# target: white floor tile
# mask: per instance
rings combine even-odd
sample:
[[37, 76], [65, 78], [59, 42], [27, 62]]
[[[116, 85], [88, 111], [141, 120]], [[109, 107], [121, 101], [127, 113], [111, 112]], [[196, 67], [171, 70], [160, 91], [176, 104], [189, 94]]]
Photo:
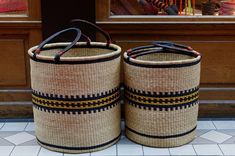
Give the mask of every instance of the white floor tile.
[[225, 144], [235, 144], [235, 137], [233, 137], [229, 139], [222, 143]]
[[14, 144], [0, 137], [0, 146], [16, 146]]
[[194, 148], [198, 156], [199, 155], [208, 155], [213, 156], [211, 155], [215, 156], [219, 155], [223, 155], [220, 149], [217, 144], [212, 144], [210, 145], [193, 145]]
[[63, 156], [63, 153], [60, 153], [48, 150], [44, 148], [41, 148], [40, 152], [39, 152], [38, 156]]
[[224, 155], [229, 155], [230, 156], [235, 155], [235, 144], [221, 144], [219, 145]]
[[122, 144], [118, 144], [117, 147], [118, 152], [118, 156], [142, 156], [143, 154], [142, 146], [140, 145], [130, 145], [124, 144], [126, 145]]
[[222, 143], [232, 137], [232, 136], [222, 133], [212, 130], [213, 131], [210, 131], [200, 136], [202, 138], [203, 138], [213, 141], [217, 143]]
[[81, 154], [64, 154], [64, 156], [90, 156], [90, 153], [83, 153]]
[[210, 131], [211, 130], [205, 130], [197, 129], [196, 131], [196, 135], [197, 137], [202, 135]]
[[25, 129], [25, 131], [35, 131], [35, 123], [33, 122], [29, 122]]
[[4, 138], [10, 142], [16, 144], [14, 145], [18, 145], [24, 143], [28, 141], [30, 141], [36, 138], [36, 137], [32, 135], [25, 132], [22, 132], [17, 134]]
[[213, 121], [214, 124], [217, 129], [235, 129], [235, 121]]
[[225, 134], [230, 135], [235, 137], [235, 129], [225, 129], [221, 130], [217, 130], [215, 131], [220, 132]]
[[91, 156], [116, 156], [116, 151], [117, 153], [116, 149], [116, 145], [113, 145], [113, 146], [103, 150], [96, 152], [91, 153]]
[[26, 122], [9, 122], [5, 123], [5, 124], [0, 130], [1, 131], [24, 131], [25, 128], [27, 124]]
[[146, 156], [150, 156], [154, 155], [154, 156], [158, 155], [163, 156], [170, 155], [168, 148], [153, 148], [144, 146], [143, 148], [144, 154]]
[[217, 143], [210, 140], [199, 137], [197, 137], [191, 142], [189, 143], [192, 144], [215, 144]]
[[10, 156], [37, 156], [39, 152], [40, 148], [40, 146], [16, 146]]
[[172, 148], [169, 148], [169, 150], [171, 155], [189, 155], [187, 156], [192, 155], [196, 155], [196, 154], [194, 150], [192, 145], [184, 145], [184, 146]]
[[216, 129], [212, 121], [198, 121], [197, 124], [197, 129], [202, 130], [215, 129]]
[[0, 146], [0, 156], [9, 156], [14, 147], [15, 146]]

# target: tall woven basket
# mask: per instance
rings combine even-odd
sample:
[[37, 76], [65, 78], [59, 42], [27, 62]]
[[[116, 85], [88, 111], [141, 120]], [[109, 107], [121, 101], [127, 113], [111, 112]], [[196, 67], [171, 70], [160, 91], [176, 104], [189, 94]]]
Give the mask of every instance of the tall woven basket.
[[125, 93], [125, 108], [126, 130], [126, 136], [133, 141], [147, 146], [158, 147], [171, 147], [183, 145], [193, 140], [195, 136], [195, 131], [197, 123], [198, 109], [198, 95], [200, 76], [200, 62], [201, 58], [200, 54], [193, 50], [189, 47], [177, 44], [166, 42], [156, 42], [152, 45], [131, 49], [124, 53]]
[[[120, 63], [121, 47], [110, 43], [110, 36], [95, 25], [83, 20], [75, 20], [74, 22], [88, 24], [103, 33], [107, 39], [107, 43], [97, 42], [91, 42], [83, 33], [82, 36], [87, 38], [87, 42], [77, 42], [81, 35], [80, 30], [76, 28], [70, 28], [57, 33], [46, 40], [39, 45], [29, 49], [31, 72], [31, 85], [33, 90], [32, 97], [34, 117], [36, 125], [36, 134], [38, 142], [41, 146], [54, 151], [69, 153], [79, 153], [90, 152], [104, 149], [114, 144], [119, 140], [121, 131], [120, 128], [120, 94], [119, 90], [120, 82]], [[47, 44], [51, 39], [59, 35], [68, 31], [75, 32], [77, 35], [75, 40], [71, 43], [53, 43]]]

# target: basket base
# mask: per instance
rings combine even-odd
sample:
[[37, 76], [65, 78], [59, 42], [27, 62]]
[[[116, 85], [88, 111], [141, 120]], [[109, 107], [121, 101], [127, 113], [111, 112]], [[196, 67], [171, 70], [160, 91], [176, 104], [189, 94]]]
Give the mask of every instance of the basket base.
[[64, 153], [77, 154], [93, 152], [103, 150], [117, 143], [120, 139], [121, 135], [118, 136], [118, 137], [108, 142], [101, 145], [97, 145], [96, 147], [92, 146], [94, 147], [85, 147], [88, 149], [82, 149], [82, 150], [78, 148], [74, 147], [64, 147], [64, 148], [60, 146], [52, 145], [45, 143], [42, 142], [37, 139], [38, 144], [43, 147], [47, 149], [52, 151]]
[[155, 138], [151, 138], [139, 135], [130, 131], [131, 130], [126, 129], [126, 137], [132, 141], [138, 144], [139, 144], [151, 147], [166, 148], [176, 147], [184, 145], [194, 140], [195, 136], [196, 136], [196, 132], [195, 130], [190, 133], [186, 135], [174, 138], [160, 139]]

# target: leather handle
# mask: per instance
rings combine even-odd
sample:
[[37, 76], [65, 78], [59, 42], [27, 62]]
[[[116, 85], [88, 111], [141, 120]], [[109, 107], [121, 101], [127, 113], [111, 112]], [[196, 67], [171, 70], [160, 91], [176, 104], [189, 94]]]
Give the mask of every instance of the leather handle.
[[88, 21], [80, 19], [73, 19], [73, 21], [72, 19], [70, 23], [74, 26], [77, 22], [78, 25], [78, 23], [82, 23], [90, 26], [101, 33], [105, 37], [107, 42], [107, 46], [109, 46], [112, 42], [112, 40], [109, 34], [102, 29], [96, 25]]
[[193, 52], [193, 49], [189, 46], [184, 45], [180, 44], [173, 43], [173, 42], [160, 41], [156, 41], [152, 43], [154, 44], [153, 45], [164, 48], [168, 50], [181, 51], [188, 52], [192, 53], [190, 52]]
[[61, 56], [73, 47], [79, 40], [82, 34], [81, 33], [80, 29], [76, 28], [67, 28], [69, 29], [65, 29], [58, 32], [49, 37], [41, 43], [39, 45], [35, 51], [34, 52], [34, 58], [36, 58], [36, 55], [40, 54], [40, 53], [44, 46], [50, 42], [50, 41], [63, 34], [67, 32], [71, 31], [76, 33], [76, 36], [72, 43], [70, 44], [62, 50], [57, 53], [54, 58], [55, 61], [59, 61]]

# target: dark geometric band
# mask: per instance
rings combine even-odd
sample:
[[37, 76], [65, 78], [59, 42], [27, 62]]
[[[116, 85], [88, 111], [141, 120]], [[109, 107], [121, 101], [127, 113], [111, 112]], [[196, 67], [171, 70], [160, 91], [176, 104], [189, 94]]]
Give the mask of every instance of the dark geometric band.
[[126, 130], [128, 130], [138, 135], [145, 137], [156, 139], [167, 139], [181, 137], [191, 133], [196, 130], [196, 126], [192, 129], [186, 132], [178, 134], [171, 135], [165, 136], [159, 136], [146, 134], [138, 132], [137, 131], [130, 128], [126, 126]]
[[33, 92], [32, 97], [32, 101], [34, 105], [34, 107], [42, 111], [50, 112], [54, 113], [55, 112], [59, 113], [60, 112], [65, 113], [65, 112], [70, 114], [70, 113], [74, 114], [83, 112], [84, 113], [88, 112], [89, 113], [96, 111], [106, 110], [115, 106], [119, 104], [120, 96], [120, 92], [119, 87], [116, 88], [111, 90], [103, 93], [95, 94], [97, 95], [79, 96], [69, 96], [71, 97], [66, 96], [50, 95], [41, 93], [34, 91]]
[[193, 88], [187, 90], [172, 92], [151, 92], [142, 90], [134, 89], [130, 87], [125, 85], [125, 91], [127, 91], [134, 94], [142, 96], [153, 97], [157, 97], [161, 98], [162, 97], [177, 97], [182, 96], [189, 95], [191, 94], [199, 91], [199, 86], [197, 86]]
[[128, 104], [136, 108], [140, 109], [156, 111], [171, 111], [185, 109], [192, 107], [199, 104], [199, 103], [198, 99], [195, 100], [191, 102], [183, 103], [175, 105], [152, 105], [140, 103], [135, 102], [130, 100], [126, 98], [125, 100], [127, 104]]
[[35, 103], [33, 103], [34, 108], [38, 110], [50, 113], [54, 113], [61, 114], [59, 113], [66, 114], [88, 114], [95, 113], [108, 110], [117, 106], [120, 104], [120, 99], [117, 99], [117, 100], [109, 104], [102, 106], [94, 108], [78, 109], [80, 108], [76, 109], [72, 108], [70, 109], [58, 108], [54, 108], [46, 107], [39, 105]]
[[118, 141], [120, 138], [121, 134], [118, 135], [118, 136], [111, 140], [102, 144], [97, 145], [88, 147], [73, 147], [63, 146], [55, 145], [47, 143], [40, 141], [37, 137], [37, 141], [41, 144], [49, 147], [61, 149], [68, 150], [90, 150], [98, 148], [101, 148], [114, 143]]
[[135, 107], [142, 109], [157, 110], [161, 111], [166, 110], [164, 111], [172, 110], [176, 110], [190, 107], [196, 104], [198, 104], [199, 93], [197, 92], [199, 91], [198, 87], [193, 88], [188, 90], [177, 92], [172, 92], [166, 93], [168, 92], [161, 93], [151, 92], [147, 92], [133, 89], [129, 87], [126, 87], [125, 92], [125, 99], [127, 103]]

